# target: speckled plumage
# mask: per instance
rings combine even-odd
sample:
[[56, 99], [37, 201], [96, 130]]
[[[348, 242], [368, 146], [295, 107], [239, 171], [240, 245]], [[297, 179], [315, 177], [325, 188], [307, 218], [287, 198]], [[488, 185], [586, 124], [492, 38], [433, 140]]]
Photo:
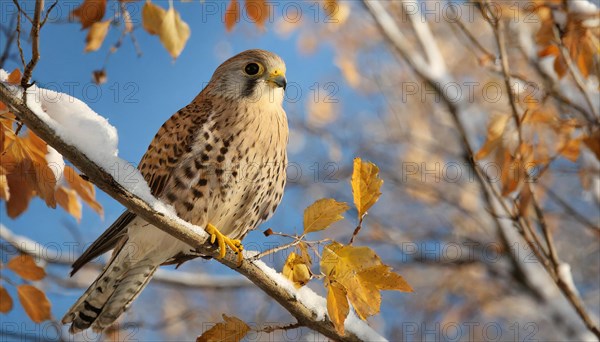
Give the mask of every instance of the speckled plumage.
[[[180, 218], [204, 228], [209, 222], [229, 238], [240, 239], [272, 215], [282, 198], [286, 175], [288, 128], [286, 115], [282, 107], [285, 65], [278, 56], [264, 50], [248, 50], [233, 57], [218, 67], [206, 88], [188, 105], [180, 110], [164, 123], [155, 136], [139, 165], [139, 169], [156, 197], [173, 206]], [[113, 258], [105, 270], [64, 317], [62, 323], [72, 323], [70, 331], [75, 332], [91, 327], [100, 331], [112, 324], [141, 291], [159, 265], [184, 260], [191, 254], [188, 246], [145, 222], [127, 211], [93, 243], [73, 265], [73, 273], [96, 256], [114, 248]], [[261, 66], [262, 74], [253, 76], [244, 71], [250, 62]]]

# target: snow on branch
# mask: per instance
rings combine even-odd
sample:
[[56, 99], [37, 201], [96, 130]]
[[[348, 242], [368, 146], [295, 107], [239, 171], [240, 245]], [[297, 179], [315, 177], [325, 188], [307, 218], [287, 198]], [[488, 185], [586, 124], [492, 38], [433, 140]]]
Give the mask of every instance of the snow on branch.
[[[114, 165], [124, 165], [128, 163], [117, 156], [117, 136], [114, 127], [110, 126], [106, 120], [94, 112], [84, 103], [68, 95], [32, 86], [27, 89], [27, 104], [23, 103], [22, 88], [0, 82], [0, 100], [6, 104], [19, 120], [77, 167], [89, 180], [128, 209], [156, 227], [186, 243], [199, 252], [214, 257], [218, 256], [218, 251], [207, 243], [208, 235], [202, 228], [190, 224], [177, 217], [172, 209], [152, 196], [146, 183], [138, 171], [133, 177], [138, 181], [133, 183], [130, 177], [124, 182], [114, 178], [108, 171]], [[348, 316], [345, 322], [346, 332], [344, 336], [339, 335], [326, 314], [326, 300], [306, 287], [296, 290], [292, 283], [276, 271], [260, 261], [250, 262], [246, 261], [238, 267], [237, 258], [233, 252], [228, 250], [226, 256], [218, 261], [246, 277], [294, 316], [300, 325], [310, 328], [336, 341], [386, 340], [352, 312]], [[245, 252], [246, 257], [256, 252]]]

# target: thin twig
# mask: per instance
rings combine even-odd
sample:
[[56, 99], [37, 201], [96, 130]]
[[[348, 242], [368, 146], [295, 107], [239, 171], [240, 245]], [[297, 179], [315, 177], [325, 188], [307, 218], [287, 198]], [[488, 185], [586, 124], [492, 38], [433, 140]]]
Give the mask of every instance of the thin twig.
[[58, 0], [55, 0], [55, 1], [46, 11], [44, 19], [41, 21], [40, 28], [44, 26], [49, 17], [49, 15], [57, 4], [58, 4]]
[[259, 329], [257, 328], [252, 331], [259, 332], [271, 333], [278, 330], [290, 330], [299, 328], [303, 326], [303, 325], [298, 322], [294, 322], [296, 323], [285, 324], [287, 325], [267, 326]]
[[[515, 123], [518, 134], [519, 146], [523, 145], [523, 141], [521, 125], [521, 121], [517, 106], [517, 102], [511, 84], [509, 63], [504, 32], [505, 29], [503, 20], [497, 20], [494, 22], [490, 21], [490, 23], [493, 27], [494, 34], [499, 49], [503, 75], [508, 95], [509, 103], [513, 119]], [[517, 150], [517, 156], [519, 153], [517, 148]]]
[[22, 10], [18, 1], [19, 0], [13, 0], [13, 2], [17, 8], [18, 12], [25, 16], [31, 24], [33, 21], [24, 10]]
[[[30, 60], [25, 67], [21, 81], [21, 86], [26, 89], [32, 85], [29, 83], [33, 70], [38, 62], [40, 57], [39, 50], [39, 43], [40, 21], [41, 13], [43, 9], [43, 0], [36, 0], [35, 12], [34, 13], [34, 18], [32, 22], [31, 34], [30, 34], [32, 42], [32, 55]], [[26, 103], [26, 96], [27, 92], [25, 91], [23, 93], [23, 102]]]

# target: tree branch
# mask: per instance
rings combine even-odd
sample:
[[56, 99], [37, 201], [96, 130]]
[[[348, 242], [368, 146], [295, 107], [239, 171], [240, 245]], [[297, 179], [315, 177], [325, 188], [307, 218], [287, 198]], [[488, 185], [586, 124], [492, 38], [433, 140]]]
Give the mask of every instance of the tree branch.
[[[252, 283], [243, 277], [237, 276], [217, 276], [207, 274], [178, 271], [171, 271], [163, 269], [159, 269], [153, 276], [153, 281], [169, 285], [192, 288], [233, 289], [251, 286]], [[52, 248], [46, 247], [41, 244], [26, 237], [16, 234], [0, 223], [0, 238], [19, 252], [29, 255], [48, 264], [70, 266], [74, 261], [71, 255], [66, 254]], [[75, 280], [69, 284], [72, 287], [78, 287], [85, 288], [90, 285], [88, 281], [84, 282]], [[89, 266], [100, 271], [105, 267], [100, 263], [90, 263]]]
[[[129, 210], [159, 229], [189, 245], [200, 253], [217, 258], [218, 253], [213, 247], [206, 243], [209, 235], [204, 231], [191, 229], [182, 222], [158, 212], [137, 196], [131, 193], [120, 184], [107, 172], [72, 145], [68, 143], [62, 138], [45, 122], [41, 119], [19, 98], [4, 84], [0, 84], [0, 98], [25, 125], [82, 171], [95, 185], [122, 204]], [[362, 341], [357, 335], [351, 332], [351, 328], [356, 328], [359, 321], [362, 326], [359, 328], [362, 332], [366, 331], [379, 339], [383, 339], [364, 322], [354, 318], [351, 324], [347, 324], [346, 335], [342, 336], [338, 334], [330, 320], [326, 317], [322, 320], [317, 319], [318, 315], [299, 299], [299, 294], [281, 285], [261, 267], [262, 263], [258, 261], [254, 263], [245, 262], [238, 267], [237, 257], [232, 251], [228, 250], [224, 258], [216, 260], [246, 277], [268, 295], [275, 300], [294, 316], [301, 325], [306, 326], [334, 340], [341, 341]], [[352, 313], [347, 321], [353, 317]]]

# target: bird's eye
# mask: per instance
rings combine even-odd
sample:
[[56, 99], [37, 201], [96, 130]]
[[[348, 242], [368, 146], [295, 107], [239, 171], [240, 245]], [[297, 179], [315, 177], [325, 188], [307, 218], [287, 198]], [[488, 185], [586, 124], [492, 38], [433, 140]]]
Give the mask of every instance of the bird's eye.
[[260, 66], [256, 63], [251, 63], [247, 64], [244, 70], [245, 70], [245, 73], [252, 76], [258, 74], [260, 70]]

